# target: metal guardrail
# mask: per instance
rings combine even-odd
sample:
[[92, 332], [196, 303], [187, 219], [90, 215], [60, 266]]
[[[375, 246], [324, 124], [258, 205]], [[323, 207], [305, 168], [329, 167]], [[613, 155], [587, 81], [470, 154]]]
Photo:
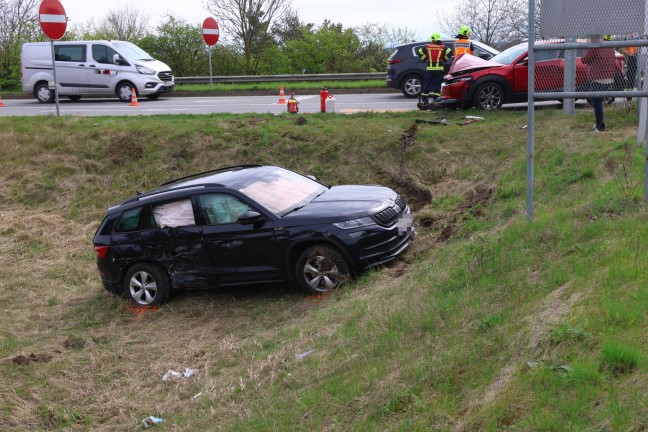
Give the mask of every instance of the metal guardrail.
[[[315, 81], [346, 81], [363, 80], [386, 79], [386, 73], [382, 72], [380, 73], [349, 73], [327, 74], [301, 74], [279, 75], [264, 75], [242, 76], [212, 76], [212, 82], [217, 83], [243, 83], [258, 82]], [[175, 77], [175, 84], [206, 84], [210, 83], [210, 76], [205, 77]]]

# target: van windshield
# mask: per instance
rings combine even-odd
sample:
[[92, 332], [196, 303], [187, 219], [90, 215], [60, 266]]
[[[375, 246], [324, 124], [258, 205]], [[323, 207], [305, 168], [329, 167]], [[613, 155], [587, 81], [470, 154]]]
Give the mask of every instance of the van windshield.
[[143, 50], [137, 46], [129, 42], [113, 42], [113, 44], [123, 56], [129, 59], [141, 61], [154, 61], [154, 59], [147, 53]]

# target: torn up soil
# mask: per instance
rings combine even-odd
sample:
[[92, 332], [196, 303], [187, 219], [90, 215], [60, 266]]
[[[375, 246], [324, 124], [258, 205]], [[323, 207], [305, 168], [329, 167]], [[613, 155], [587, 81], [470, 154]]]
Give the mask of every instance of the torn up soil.
[[51, 361], [53, 357], [47, 354], [35, 354], [33, 353], [28, 356], [21, 355], [17, 356], [12, 359], [13, 363], [23, 366], [30, 364], [31, 362], [42, 363], [47, 363]]

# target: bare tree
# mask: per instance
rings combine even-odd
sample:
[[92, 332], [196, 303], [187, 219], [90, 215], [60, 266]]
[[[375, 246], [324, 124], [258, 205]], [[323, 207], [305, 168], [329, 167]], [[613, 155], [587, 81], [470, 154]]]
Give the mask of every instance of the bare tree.
[[97, 27], [96, 33], [107, 39], [113, 39], [130, 41], [139, 39], [145, 36], [149, 33], [149, 26], [150, 18], [131, 6], [127, 6], [121, 9], [110, 10], [102, 21], [102, 24]]
[[38, 24], [38, 7], [41, 0], [0, 0], [0, 87], [3, 81], [12, 79], [17, 80], [19, 69], [19, 60], [21, 44], [41, 37]]
[[283, 21], [287, 15], [292, 14], [291, 8], [291, 0], [206, 0], [205, 4], [208, 10], [223, 24], [223, 28], [230, 32], [231, 37], [242, 49], [244, 56], [246, 73], [253, 74], [258, 70], [260, 56], [268, 45], [272, 43], [274, 34], [277, 30], [276, 24]]
[[526, 39], [528, 32], [527, 26], [528, 8], [528, 0], [459, 0], [450, 15], [443, 15], [442, 28], [443, 32], [452, 36], [456, 35], [460, 26], [465, 25], [469, 26], [472, 31], [471, 38], [498, 48], [504, 48]]

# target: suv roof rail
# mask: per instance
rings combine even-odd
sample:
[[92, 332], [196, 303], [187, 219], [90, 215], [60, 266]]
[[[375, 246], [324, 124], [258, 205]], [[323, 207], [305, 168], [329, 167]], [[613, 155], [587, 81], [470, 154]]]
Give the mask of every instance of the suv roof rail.
[[263, 166], [258, 164], [245, 164], [241, 165], [238, 165], [211, 170], [199, 173], [193, 174], [168, 181], [159, 186], [165, 186], [179, 181], [202, 176], [208, 174], [216, 173], [234, 169], [237, 168], [255, 168]]

